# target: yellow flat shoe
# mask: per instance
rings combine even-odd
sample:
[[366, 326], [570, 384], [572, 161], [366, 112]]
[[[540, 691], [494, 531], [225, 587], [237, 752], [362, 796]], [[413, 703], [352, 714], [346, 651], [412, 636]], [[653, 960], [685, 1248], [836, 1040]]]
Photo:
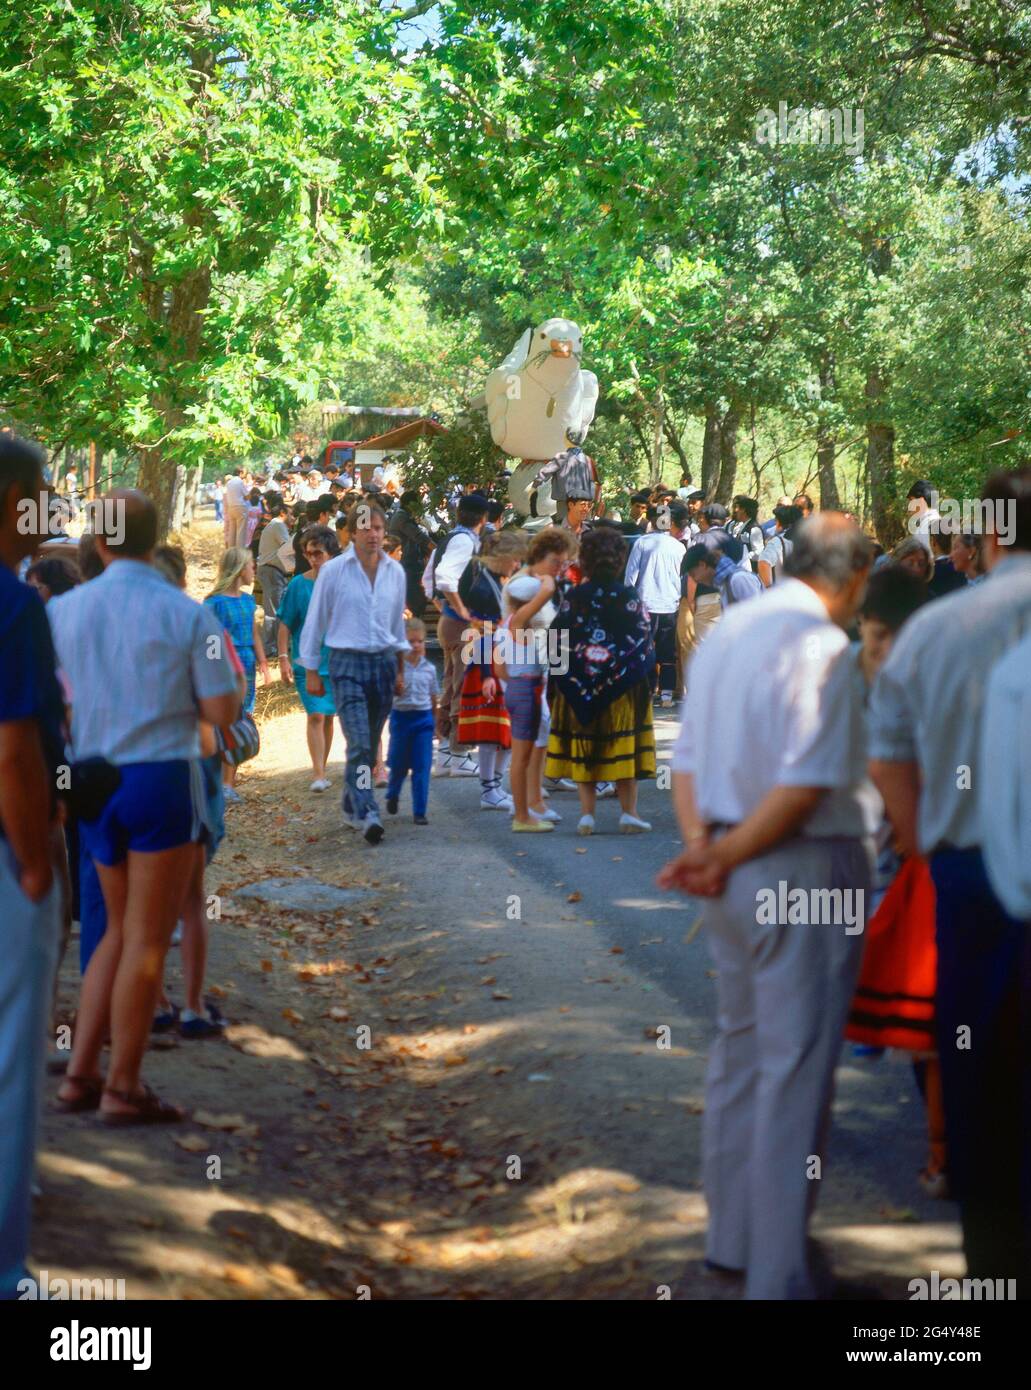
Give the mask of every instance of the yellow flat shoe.
[[514, 832], [527, 833], [540, 833], [551, 832], [554, 828], [553, 822], [547, 820], [524, 822], [513, 820], [511, 827]]

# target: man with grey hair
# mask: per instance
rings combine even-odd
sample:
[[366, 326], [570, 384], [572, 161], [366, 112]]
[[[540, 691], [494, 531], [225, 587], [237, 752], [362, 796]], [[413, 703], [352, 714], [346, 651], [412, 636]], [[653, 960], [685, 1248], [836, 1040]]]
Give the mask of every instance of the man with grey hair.
[[[816, 1293], [807, 1258], [806, 1227], [819, 1179], [837, 1057], [861, 959], [864, 913], [830, 924], [814, 905], [835, 901], [865, 904], [871, 869], [873, 820], [859, 795], [864, 769], [862, 714], [850, 674], [847, 628], [862, 598], [873, 554], [869, 541], [842, 514], [825, 512], [800, 525], [784, 581], [754, 602], [734, 604], [695, 655], [680, 734], [673, 756], [673, 797], [686, 848], [660, 873], [660, 885], [711, 899], [704, 918], [718, 981], [718, 1035], [709, 1062], [704, 1137], [704, 1183], [710, 1216], [706, 1253], [711, 1269], [746, 1276], [745, 1296], [754, 1299], [808, 1299]], [[767, 908], [774, 899], [794, 906], [774, 923]], [[726, 748], [739, 749], [743, 756], [727, 759]]]

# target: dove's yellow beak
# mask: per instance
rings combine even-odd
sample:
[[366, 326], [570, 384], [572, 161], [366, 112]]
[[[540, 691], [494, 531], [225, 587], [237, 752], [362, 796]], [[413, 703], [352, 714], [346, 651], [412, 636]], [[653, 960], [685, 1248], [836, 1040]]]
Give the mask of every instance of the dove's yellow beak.
[[570, 357], [572, 350], [572, 345], [570, 340], [566, 339], [551, 339], [550, 343], [551, 355], [564, 358]]

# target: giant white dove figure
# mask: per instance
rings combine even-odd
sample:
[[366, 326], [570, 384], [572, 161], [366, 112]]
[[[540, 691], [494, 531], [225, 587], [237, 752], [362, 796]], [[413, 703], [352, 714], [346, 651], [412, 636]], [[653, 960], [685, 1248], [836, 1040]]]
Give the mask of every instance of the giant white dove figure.
[[[492, 439], [509, 455], [522, 461], [513, 471], [509, 484], [509, 497], [515, 509], [525, 516], [530, 513], [530, 495], [539, 467], [573, 444], [582, 443], [594, 416], [599, 390], [596, 374], [581, 369], [582, 335], [578, 325], [566, 318], [550, 318], [533, 329], [527, 329], [500, 366], [490, 373], [486, 383], [485, 396]], [[555, 512], [548, 482], [538, 489], [536, 511], [541, 517]]]

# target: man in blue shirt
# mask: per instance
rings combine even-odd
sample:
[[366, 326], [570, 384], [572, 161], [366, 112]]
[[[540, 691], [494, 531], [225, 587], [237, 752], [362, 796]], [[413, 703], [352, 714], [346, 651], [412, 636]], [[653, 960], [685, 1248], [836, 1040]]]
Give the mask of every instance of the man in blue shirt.
[[17, 566], [36, 549], [47, 528], [41, 453], [24, 441], [9, 436], [0, 440], [0, 903], [4, 904], [0, 927], [0, 1293], [0, 1300], [16, 1297], [18, 1281], [24, 1277], [29, 1234], [31, 1191], [50, 1002], [60, 928], [60, 891], [54, 870], [59, 838], [55, 810], [56, 769], [63, 760], [61, 727], [63, 712], [48, 621], [39, 595], [16, 578]]

